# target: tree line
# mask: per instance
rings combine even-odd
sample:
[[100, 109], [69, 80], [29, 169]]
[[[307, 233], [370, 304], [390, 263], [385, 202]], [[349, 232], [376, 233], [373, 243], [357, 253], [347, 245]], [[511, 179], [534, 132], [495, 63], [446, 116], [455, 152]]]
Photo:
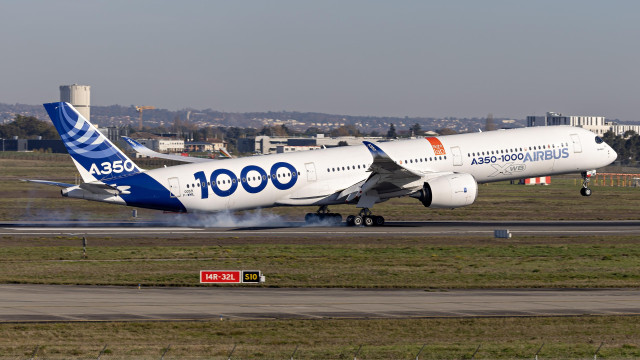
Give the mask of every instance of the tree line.
[[12, 122], [0, 126], [0, 138], [7, 139], [11, 139], [17, 136], [19, 139], [34, 139], [40, 136], [44, 139], [59, 139], [58, 133], [52, 124], [38, 119], [32, 116], [25, 116], [17, 114]]
[[602, 137], [604, 141], [608, 144], [617, 152], [618, 156], [617, 161], [624, 165], [636, 165], [640, 160], [640, 135], [633, 130], [629, 130], [622, 135], [616, 135], [611, 131], [606, 132]]

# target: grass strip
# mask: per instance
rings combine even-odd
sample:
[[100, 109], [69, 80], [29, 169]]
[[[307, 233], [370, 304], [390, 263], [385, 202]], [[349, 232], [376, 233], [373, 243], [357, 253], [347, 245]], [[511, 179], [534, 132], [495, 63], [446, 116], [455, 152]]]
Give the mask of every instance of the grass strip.
[[639, 337], [640, 317], [586, 316], [562, 318], [471, 318], [364, 320], [306, 320], [240, 321], [109, 323], [0, 324], [0, 358], [28, 357], [39, 344], [39, 358], [59, 359], [64, 358], [95, 357], [106, 343], [109, 351], [103, 358], [157, 359], [170, 343], [170, 349], [164, 359], [225, 359], [235, 344], [234, 358], [289, 358], [297, 346], [296, 359], [352, 358], [358, 347], [363, 346], [357, 358], [368, 359], [410, 359], [415, 357], [422, 345], [427, 344], [419, 359], [468, 359], [480, 344], [476, 359], [504, 359], [531, 358], [544, 342], [539, 357], [545, 359], [592, 358], [601, 341], [605, 343], [598, 356], [607, 359], [628, 359], [640, 357]]

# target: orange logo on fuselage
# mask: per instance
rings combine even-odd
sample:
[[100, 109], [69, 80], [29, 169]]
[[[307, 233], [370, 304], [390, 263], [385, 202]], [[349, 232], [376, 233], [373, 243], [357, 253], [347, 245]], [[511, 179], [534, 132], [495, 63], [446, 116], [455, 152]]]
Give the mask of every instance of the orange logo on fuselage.
[[435, 155], [446, 155], [446, 152], [444, 147], [439, 139], [435, 137], [425, 137], [430, 143], [433, 149]]

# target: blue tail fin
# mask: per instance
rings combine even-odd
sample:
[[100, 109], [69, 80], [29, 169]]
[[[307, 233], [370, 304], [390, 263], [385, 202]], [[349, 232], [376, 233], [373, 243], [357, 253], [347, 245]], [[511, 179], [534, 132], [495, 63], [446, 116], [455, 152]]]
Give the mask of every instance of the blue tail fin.
[[61, 137], [82, 177], [84, 182], [100, 181], [139, 173], [140, 169], [119, 149], [81, 115], [77, 111], [71, 104], [63, 102], [43, 104], [49, 116]]

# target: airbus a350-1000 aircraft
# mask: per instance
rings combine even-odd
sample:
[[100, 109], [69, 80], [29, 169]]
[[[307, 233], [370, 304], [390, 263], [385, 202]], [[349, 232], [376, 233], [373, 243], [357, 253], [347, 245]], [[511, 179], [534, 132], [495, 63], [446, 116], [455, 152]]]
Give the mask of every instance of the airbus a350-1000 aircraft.
[[[342, 222], [342, 216], [329, 212], [328, 206], [338, 204], [352, 204], [361, 209], [357, 215], [349, 215], [346, 220], [348, 225], [383, 225], [385, 219], [370, 212], [375, 204], [396, 197], [410, 196], [419, 200], [427, 208], [455, 208], [472, 204], [477, 196], [479, 183], [579, 172], [583, 178], [581, 194], [588, 197], [591, 193], [588, 183], [596, 168], [606, 166], [616, 159], [617, 153], [593, 133], [584, 129], [565, 126], [536, 127], [373, 143], [364, 141], [362, 145], [280, 154], [220, 160], [209, 160], [185, 157], [179, 160], [193, 163], [150, 170], [141, 169], [82, 116], [69, 103], [57, 102], [44, 105], [81, 175], [84, 182], [78, 185], [39, 180], [30, 181], [62, 187], [62, 196], [131, 206], [177, 212], [213, 212], [242, 210], [280, 206], [319, 206], [318, 212], [306, 214], [306, 221], [323, 220]], [[135, 149], [139, 144], [127, 139]]]

